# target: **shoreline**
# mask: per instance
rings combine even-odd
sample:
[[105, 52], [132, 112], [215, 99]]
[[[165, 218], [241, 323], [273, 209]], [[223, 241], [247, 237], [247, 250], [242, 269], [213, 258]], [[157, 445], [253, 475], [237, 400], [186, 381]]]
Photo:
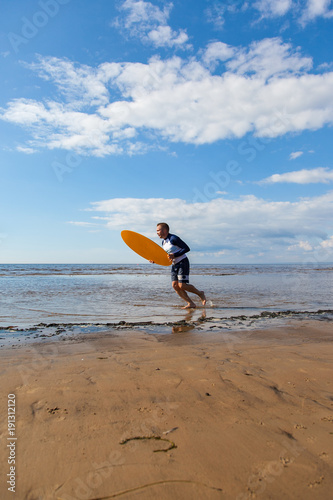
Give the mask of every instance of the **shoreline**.
[[266, 330], [287, 325], [291, 322], [310, 321], [324, 322], [328, 323], [333, 321], [333, 309], [321, 309], [310, 311], [287, 310], [279, 311], [263, 311], [257, 314], [245, 314], [222, 317], [214, 315], [214, 311], [208, 310], [208, 316], [206, 308], [196, 308], [186, 314], [184, 319], [177, 318], [172, 321], [161, 321], [157, 318], [134, 321], [122, 321], [102, 323], [96, 322], [77, 323], [65, 322], [40, 323], [35, 325], [19, 326], [0, 326], [0, 349], [8, 347], [12, 342], [12, 347], [19, 343], [29, 344], [43, 340], [54, 339], [65, 340], [70, 337], [74, 338], [78, 335], [89, 335], [93, 333], [103, 334], [104, 331], [126, 331], [135, 329], [144, 331], [148, 333], [155, 332], [163, 334], [168, 334], [180, 328], [197, 332], [201, 331], [205, 333], [215, 330], [222, 333], [242, 330], [246, 331], [261, 330]]
[[[333, 389], [331, 373], [333, 358], [331, 322], [298, 320], [276, 328], [230, 332], [194, 331], [180, 324], [171, 336], [130, 328], [125, 332], [115, 330], [74, 336], [63, 342], [48, 340], [1, 350], [1, 409], [7, 409], [8, 395], [14, 395], [16, 403], [16, 485], [15, 498], [53, 500], [125, 498], [154, 499], [230, 499], [243, 500], [252, 498], [317, 499], [329, 498], [333, 487]], [[7, 451], [1, 446], [1, 498], [12, 498], [13, 492], [6, 491]], [[1, 436], [7, 438], [7, 419], [2, 419]]]

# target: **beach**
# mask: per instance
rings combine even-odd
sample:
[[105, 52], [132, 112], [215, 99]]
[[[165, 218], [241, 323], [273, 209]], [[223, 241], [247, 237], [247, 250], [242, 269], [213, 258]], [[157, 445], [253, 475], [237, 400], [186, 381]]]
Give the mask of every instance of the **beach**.
[[330, 499], [333, 488], [333, 448], [332, 325], [331, 321], [291, 320], [282, 325], [265, 329], [225, 332], [215, 329], [197, 330], [190, 326], [176, 324], [168, 334], [129, 328], [125, 333], [116, 329], [13, 345], [1, 349], [1, 463], [1, 498], [57, 500], [122, 498], [127, 499], [289, 499]]

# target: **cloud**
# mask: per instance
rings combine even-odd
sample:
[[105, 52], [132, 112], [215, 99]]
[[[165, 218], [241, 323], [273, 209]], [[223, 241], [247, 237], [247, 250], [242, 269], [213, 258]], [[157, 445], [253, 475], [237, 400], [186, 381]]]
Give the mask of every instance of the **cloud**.
[[170, 47], [175, 46], [183, 46], [188, 39], [188, 37], [184, 31], [177, 33], [173, 32], [169, 26], [158, 26], [157, 28], [152, 30], [147, 34], [147, 38], [157, 47], [161, 47], [166, 46]]
[[225, 24], [225, 19], [228, 14], [238, 14], [245, 11], [251, 23], [251, 13], [260, 14], [260, 18], [255, 20], [255, 22], [267, 19], [272, 19], [283, 18], [289, 20], [296, 20], [298, 24], [304, 27], [310, 22], [312, 22], [319, 18], [324, 18], [329, 19], [333, 17], [332, 0], [257, 0], [253, 2], [243, 2], [240, 0], [233, 1], [229, 0], [225, 2], [216, 1], [209, 7], [205, 10], [207, 21], [213, 24], [218, 29], [223, 29]]
[[[116, 141], [110, 144], [109, 139], [110, 129], [107, 122], [101, 118], [98, 114], [90, 114], [74, 110], [71, 106], [65, 107], [62, 103], [50, 102], [42, 103], [30, 100], [22, 99], [18, 99], [10, 103], [3, 117], [6, 121], [20, 124], [29, 129], [34, 138], [33, 140], [29, 141], [30, 146], [29, 149], [35, 148], [36, 149], [45, 146], [49, 149], [61, 148], [78, 152], [83, 152], [89, 150], [90, 154], [97, 156], [103, 156], [109, 154], [119, 154], [124, 150], [118, 146]], [[123, 127], [121, 131], [125, 136], [129, 128]]]
[[303, 152], [301, 151], [295, 151], [297, 152], [292, 152], [289, 157], [290, 160], [293, 160], [303, 155]]
[[240, 0], [226, 0], [228, 1], [218, 2], [220, 1], [211, 2], [209, 3], [213, 3], [205, 10], [205, 15], [208, 22], [213, 24], [215, 28], [220, 30], [224, 27], [226, 14], [234, 14], [238, 12], [247, 10], [248, 6], [247, 2], [243, 2]]
[[103, 225], [110, 230], [119, 231], [126, 229], [142, 232], [149, 237], [156, 238], [155, 226], [161, 220], [166, 220], [170, 225], [171, 231], [182, 236], [189, 242], [193, 251], [208, 254], [221, 252], [226, 255], [243, 255], [263, 253], [268, 256], [278, 255], [283, 256], [288, 249], [310, 252], [310, 249], [321, 248], [320, 243], [328, 240], [333, 229], [332, 219], [333, 201], [333, 191], [324, 195], [311, 198], [301, 199], [295, 202], [265, 200], [252, 195], [233, 199], [218, 198], [205, 202], [188, 201], [178, 198], [173, 199], [157, 198], [116, 198], [93, 202], [87, 212], [93, 221]]
[[289, 247], [288, 246], [288, 251], [298, 250], [300, 249], [305, 251], [308, 252], [313, 250], [313, 248], [308, 241], [303, 241], [301, 240], [296, 244]]
[[94, 227], [99, 226], [99, 224], [88, 222], [70, 221], [69, 221], [66, 223], [73, 225], [81, 227]]
[[172, 47], [189, 48], [188, 37], [185, 30], [174, 31], [167, 23], [173, 4], [171, 3], [164, 5], [163, 10], [149, 2], [141, 0], [125, 0], [118, 9], [124, 12], [124, 17], [118, 17], [113, 24], [114, 27], [120, 28], [124, 35], [128, 34], [132, 37], [138, 38], [144, 43], [148, 43], [158, 47]]
[[327, 249], [328, 247], [328, 249], [332, 248], [333, 250], [333, 236], [331, 236], [331, 237], [325, 240], [320, 243], [321, 247]]
[[333, 181], [333, 170], [330, 170], [326, 167], [318, 167], [318, 168], [309, 170], [303, 169], [298, 171], [288, 172], [281, 174], [275, 174], [259, 182], [261, 184], [288, 183], [304, 184], [317, 183], [324, 183], [326, 184]]
[[312, 65], [312, 59], [308, 57], [302, 57], [298, 50], [293, 50], [291, 44], [283, 43], [280, 38], [268, 38], [257, 42], [251, 43], [249, 47], [244, 49], [240, 49], [235, 52], [235, 57], [226, 64], [227, 68], [236, 73], [242, 75], [255, 75], [262, 78], [267, 79], [271, 77], [286, 76], [289, 74], [297, 75], [302, 73], [311, 69]]
[[310, 244], [309, 242], [305, 241], [301, 241], [300, 240], [299, 245], [300, 248], [305, 250], [306, 251], [312, 251], [313, 249], [313, 248]]
[[108, 85], [110, 81], [118, 76], [121, 71], [122, 66], [115, 63], [110, 63], [102, 64], [96, 68], [85, 65], [76, 64], [68, 59], [62, 59], [48, 56], [44, 57], [37, 55], [35, 63], [23, 64], [29, 69], [35, 72], [39, 77], [56, 85], [59, 91], [66, 99], [72, 109], [81, 108], [85, 106], [95, 106], [104, 105], [109, 102], [109, 92]]
[[32, 154], [36, 153], [36, 150], [32, 148], [28, 147], [25, 147], [19, 146], [15, 149], [17, 149], [17, 151], [27, 154]]
[[26, 128], [33, 139], [20, 146], [34, 148], [61, 148], [83, 154], [102, 156], [143, 151], [161, 139], [168, 141], [196, 144], [210, 144], [222, 139], [240, 138], [249, 133], [262, 137], [277, 137], [292, 132], [317, 129], [333, 123], [333, 72], [318, 74], [309, 73], [313, 61], [277, 38], [252, 43], [249, 47], [232, 47], [222, 43], [211, 43], [195, 57], [186, 59], [175, 56], [164, 60], [154, 56], [146, 63], [122, 62], [106, 62], [96, 67], [92, 67], [53, 57], [40, 57], [28, 67], [57, 87], [59, 95], [58, 100], [48, 98], [37, 100], [21, 98], [10, 101], [4, 109], [0, 110], [0, 119]]
[[153, 23], [164, 24], [167, 22], [172, 5], [171, 3], [165, 5], [163, 11], [156, 6], [149, 2], [144, 1], [140, 0], [125, 0], [119, 8], [128, 12], [125, 20], [125, 26], [130, 29], [132, 26], [138, 24], [143, 25], [150, 27]]
[[203, 52], [202, 60], [207, 66], [215, 68], [219, 61], [225, 61], [233, 57], [235, 53], [235, 48], [229, 45], [219, 41], [215, 42], [212, 42], [208, 44], [206, 48]]
[[309, 22], [313, 21], [320, 17], [327, 18], [333, 18], [332, 0], [303, 0], [299, 1], [291, 0], [259, 0], [254, 2], [253, 7], [259, 11], [262, 18], [282, 17], [292, 11], [295, 17], [301, 25], [305, 26]]
[[319, 17], [329, 18], [333, 18], [333, 10], [329, 8], [332, 6], [332, 0], [307, 0], [305, 8], [301, 17], [301, 23], [305, 24], [310, 21], [312, 21]]
[[219, 4], [215, 3], [215, 4], [207, 8], [205, 12], [206, 17], [208, 22], [214, 24], [215, 28], [220, 29], [222, 29], [225, 23], [225, 16], [224, 18], [226, 8], [223, 4]]
[[254, 3], [254, 8], [260, 11], [262, 17], [273, 17], [282, 16], [286, 14], [290, 9], [292, 5], [292, 0], [260, 0]]
[[318, 65], [317, 68], [318, 71], [322, 70], [325, 71], [329, 71], [333, 69], [333, 62], [328, 62], [330, 63], [325, 62], [325, 63]]

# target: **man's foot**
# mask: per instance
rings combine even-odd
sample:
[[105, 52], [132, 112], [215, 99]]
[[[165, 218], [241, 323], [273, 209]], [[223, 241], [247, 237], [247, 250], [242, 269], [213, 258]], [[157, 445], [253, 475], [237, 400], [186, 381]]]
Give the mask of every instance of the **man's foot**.
[[194, 302], [191, 302], [186, 305], [187, 306], [182, 307], [182, 309], [187, 309], [196, 308], [196, 306]]
[[205, 306], [206, 304], [206, 297], [204, 292], [202, 291], [199, 296], [202, 302], [202, 305]]

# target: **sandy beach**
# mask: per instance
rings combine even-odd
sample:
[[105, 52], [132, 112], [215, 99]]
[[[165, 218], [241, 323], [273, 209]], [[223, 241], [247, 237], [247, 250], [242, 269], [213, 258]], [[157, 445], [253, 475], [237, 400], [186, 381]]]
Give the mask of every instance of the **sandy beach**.
[[167, 336], [140, 331], [110, 332], [5, 349], [1, 353], [1, 498], [36, 499], [156, 499], [329, 499], [333, 489], [333, 450], [332, 323], [323, 321], [298, 321], [276, 329], [242, 332], [197, 332], [179, 327]]

